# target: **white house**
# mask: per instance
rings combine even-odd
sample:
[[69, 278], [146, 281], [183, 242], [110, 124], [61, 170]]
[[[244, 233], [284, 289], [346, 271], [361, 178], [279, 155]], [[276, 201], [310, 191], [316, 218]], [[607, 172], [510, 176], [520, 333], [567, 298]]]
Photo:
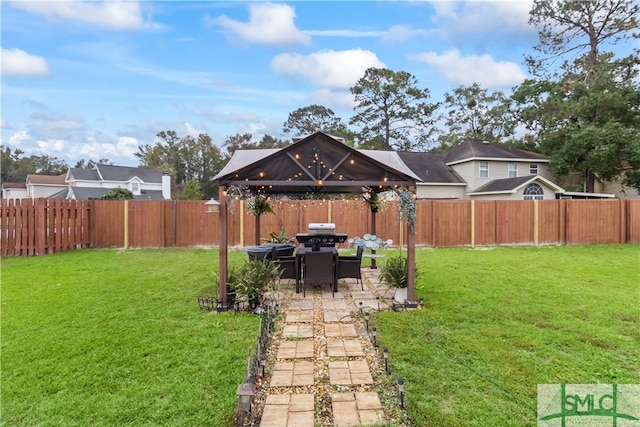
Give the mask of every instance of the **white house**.
[[47, 198], [67, 188], [68, 187], [65, 181], [66, 174], [56, 175], [48, 175], [28, 174], [26, 180], [26, 187], [27, 193], [26, 197], [33, 199], [40, 198]]
[[120, 187], [132, 191], [135, 200], [171, 200], [170, 177], [155, 169], [151, 169], [101, 164], [96, 164], [93, 169], [70, 168], [65, 177], [67, 188], [50, 197], [79, 200], [100, 199], [106, 191]]
[[550, 160], [547, 156], [498, 144], [479, 141], [468, 141], [457, 146], [445, 153], [425, 153], [403, 152], [398, 153], [404, 162], [423, 181], [417, 183], [416, 193], [419, 199], [500, 199], [519, 200], [536, 199], [540, 200], [559, 198], [565, 191], [553, 182], [548, 166]]
[[2, 199], [22, 199], [27, 197], [27, 191], [26, 187], [24, 183], [19, 183], [3, 182], [2, 187], [1, 195]]

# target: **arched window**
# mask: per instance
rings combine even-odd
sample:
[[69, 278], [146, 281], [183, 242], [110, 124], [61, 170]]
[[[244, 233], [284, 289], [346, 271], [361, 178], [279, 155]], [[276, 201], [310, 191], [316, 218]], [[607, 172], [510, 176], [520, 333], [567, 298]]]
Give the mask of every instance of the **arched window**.
[[524, 192], [524, 200], [543, 200], [544, 196], [544, 191], [542, 187], [537, 183], [530, 183], [525, 187]]

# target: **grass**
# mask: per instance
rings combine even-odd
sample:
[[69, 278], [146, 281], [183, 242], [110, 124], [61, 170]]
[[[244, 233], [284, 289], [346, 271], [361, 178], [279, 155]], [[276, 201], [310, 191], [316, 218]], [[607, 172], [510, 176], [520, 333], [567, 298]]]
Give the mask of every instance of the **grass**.
[[[40, 257], [2, 259], [2, 343], [1, 424], [9, 426], [82, 426], [231, 425], [236, 399], [236, 388], [244, 376], [246, 355], [256, 340], [259, 324], [257, 316], [201, 313], [195, 297], [212, 293], [213, 272], [217, 270], [217, 251], [200, 249], [137, 250], [84, 250]], [[425, 298], [425, 310], [377, 313], [371, 320], [377, 325], [379, 346], [389, 346], [393, 375], [405, 378], [409, 414], [415, 426], [536, 426], [536, 386], [545, 383], [640, 383], [640, 287], [640, 246], [602, 246], [524, 247], [483, 249], [418, 249], [418, 296]], [[240, 263], [247, 256], [240, 250], [229, 254], [231, 264]]]
[[409, 412], [413, 424], [421, 426], [536, 426], [537, 384], [576, 383], [640, 383], [640, 246], [570, 246], [417, 250], [418, 281], [417, 294], [425, 300], [425, 310], [378, 313], [375, 318], [380, 344], [389, 347], [394, 374], [405, 378]]
[[174, 426], [231, 425], [236, 403], [236, 388], [243, 379], [248, 351], [256, 342], [260, 319], [253, 315], [204, 313], [199, 310], [196, 296], [212, 292], [213, 271], [217, 269], [217, 251], [198, 249], [178, 249], [146, 250], [82, 250], [40, 257], [2, 259], [2, 343], [1, 424], [9, 426], [145, 426], [169, 425]]

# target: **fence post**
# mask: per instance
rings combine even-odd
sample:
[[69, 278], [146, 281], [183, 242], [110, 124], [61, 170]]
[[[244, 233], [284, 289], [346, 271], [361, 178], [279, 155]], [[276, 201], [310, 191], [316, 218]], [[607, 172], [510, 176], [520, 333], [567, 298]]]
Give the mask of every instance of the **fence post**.
[[46, 199], [38, 198], [36, 201], [35, 211], [36, 215], [35, 229], [36, 235], [36, 239], [35, 243], [36, 249], [36, 255], [45, 255], [46, 230], [47, 230], [46, 224], [45, 205]]
[[626, 212], [626, 200], [622, 199], [619, 199], [620, 209], [620, 244], [624, 244], [628, 243], [627, 235], [627, 226], [626, 221], [627, 217]]
[[129, 200], [125, 200], [124, 203], [124, 213], [123, 211], [124, 219], [124, 247], [126, 250], [129, 246]]
[[533, 220], [534, 224], [533, 223], [534, 231], [533, 229], [534, 234], [533, 238], [534, 242], [534, 246], [538, 246], [539, 244], [539, 201], [536, 199], [534, 199], [534, 216]]
[[470, 204], [471, 212], [471, 228], [470, 226], [471, 234], [471, 248], [475, 248], [475, 228], [476, 224], [475, 217], [475, 201], [476, 200], [472, 199]]

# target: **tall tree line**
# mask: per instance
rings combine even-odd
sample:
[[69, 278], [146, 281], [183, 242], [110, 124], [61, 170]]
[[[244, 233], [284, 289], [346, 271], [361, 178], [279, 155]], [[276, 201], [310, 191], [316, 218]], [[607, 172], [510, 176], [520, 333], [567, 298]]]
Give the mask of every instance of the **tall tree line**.
[[[304, 106], [291, 112], [283, 124], [282, 133], [290, 137], [305, 135], [320, 130], [343, 139], [346, 144], [358, 148], [405, 151], [447, 150], [467, 140], [481, 140], [503, 143], [547, 154], [557, 178], [579, 175], [587, 191], [593, 191], [596, 178], [607, 180], [620, 179], [626, 185], [640, 190], [640, 92], [638, 87], [639, 55], [638, 48], [621, 57], [605, 49], [621, 41], [640, 38], [637, 18], [640, 14], [639, 4], [631, 0], [534, 0], [528, 22], [538, 30], [539, 43], [534, 47], [536, 54], [524, 59], [533, 78], [514, 88], [511, 96], [481, 87], [478, 83], [453, 89], [440, 102], [431, 102], [429, 89], [420, 87], [416, 78], [408, 72], [377, 68], [369, 68], [350, 90], [354, 98], [354, 115], [346, 122], [329, 108], [319, 105]], [[156, 168], [171, 175], [175, 195], [186, 198], [209, 198], [217, 194], [217, 186], [211, 181], [237, 149], [266, 148], [281, 148], [292, 142], [268, 135], [256, 141], [250, 133], [231, 135], [221, 144], [215, 144], [207, 134], [181, 136], [171, 129], [157, 133], [155, 143], [140, 146], [136, 154], [141, 166]], [[20, 153], [2, 148], [2, 179], [15, 178], [26, 170], [53, 171], [60, 162], [56, 159], [20, 159]], [[516, 137], [516, 129], [527, 129], [524, 136]]]

